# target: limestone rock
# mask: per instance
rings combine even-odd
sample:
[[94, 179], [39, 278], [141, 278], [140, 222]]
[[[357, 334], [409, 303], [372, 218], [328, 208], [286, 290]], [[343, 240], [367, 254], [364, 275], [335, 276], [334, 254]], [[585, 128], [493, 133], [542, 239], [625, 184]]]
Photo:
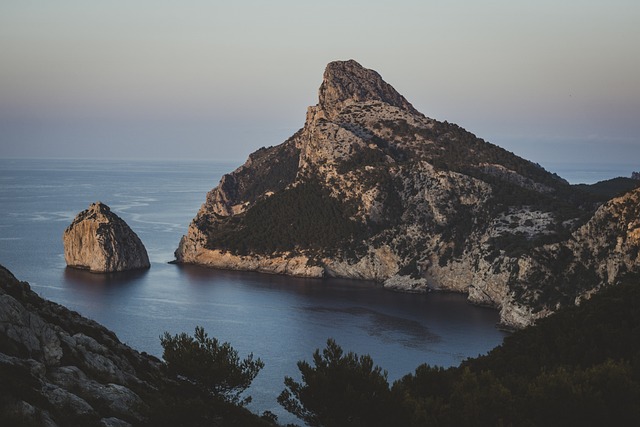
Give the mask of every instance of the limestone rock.
[[63, 239], [65, 259], [68, 266], [83, 269], [98, 273], [106, 273], [149, 268], [150, 264], [146, 249], [139, 238], [121, 218], [111, 211], [108, 206], [99, 201], [90, 205], [88, 209], [79, 213], [64, 232]]
[[[175, 252], [177, 262], [200, 264], [218, 268], [248, 270], [311, 277], [340, 277], [374, 280], [391, 289], [412, 292], [437, 290], [467, 293], [470, 302], [500, 309], [503, 324], [521, 328], [565, 305], [574, 303], [602, 285], [615, 282], [626, 272], [640, 269], [628, 245], [637, 229], [632, 215], [606, 215], [614, 206], [605, 205], [590, 223], [584, 224], [606, 198], [588, 194], [540, 166], [481, 139], [454, 124], [430, 119], [419, 112], [377, 73], [351, 60], [328, 63], [319, 90], [318, 103], [308, 108], [304, 126], [282, 144], [253, 152], [242, 166], [222, 178], [218, 186], [210, 191]], [[564, 267], [571, 269], [566, 275], [558, 272]]]
[[377, 101], [406, 110], [415, 114], [419, 114], [408, 101], [386, 82], [382, 78], [376, 71], [364, 68], [357, 62], [353, 60], [335, 61], [328, 64], [325, 70], [323, 81], [319, 90], [319, 107], [325, 111], [328, 117], [333, 118], [337, 116], [342, 108], [350, 104], [368, 101]]

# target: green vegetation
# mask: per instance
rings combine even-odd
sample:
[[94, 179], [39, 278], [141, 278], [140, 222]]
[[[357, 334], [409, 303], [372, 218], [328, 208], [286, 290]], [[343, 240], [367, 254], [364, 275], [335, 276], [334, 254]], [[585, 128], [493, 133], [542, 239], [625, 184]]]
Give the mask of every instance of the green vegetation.
[[[170, 383], [165, 383], [158, 390], [159, 399], [146, 401], [149, 405], [149, 419], [140, 425], [151, 427], [208, 427], [212, 426], [257, 427], [272, 426], [273, 422], [267, 418], [257, 416], [244, 407], [233, 404], [205, 393], [197, 386], [186, 381], [181, 381]], [[64, 423], [63, 425], [100, 425], [97, 423]]]
[[385, 165], [386, 161], [386, 156], [384, 152], [379, 149], [367, 147], [355, 147], [354, 151], [348, 159], [339, 163], [337, 167], [337, 172], [340, 174], [344, 174], [357, 169], [367, 166], [378, 166]]
[[538, 165], [523, 159], [508, 151], [496, 145], [487, 142], [461, 127], [451, 123], [434, 121], [431, 128], [418, 128], [410, 125], [403, 119], [381, 121], [381, 125], [392, 130], [395, 136], [411, 140], [417, 134], [435, 143], [423, 145], [423, 154], [426, 160], [433, 164], [437, 169], [467, 173], [469, 166], [485, 163], [492, 164], [500, 164], [513, 171], [536, 182], [555, 188], [562, 186], [569, 186], [561, 178], [548, 172]]
[[[640, 312], [637, 308], [640, 303], [640, 276], [630, 274], [623, 283], [603, 291], [578, 307], [568, 307], [543, 320], [536, 326], [520, 331], [505, 339], [504, 344], [483, 357], [469, 360], [460, 367], [447, 371], [453, 385], [465, 376], [486, 376], [485, 381], [499, 386], [482, 386], [478, 392], [492, 394], [500, 403], [501, 407], [486, 424], [523, 425], [632, 425], [640, 418]], [[429, 395], [430, 403], [423, 393], [422, 411], [431, 405], [436, 396], [450, 407], [446, 411], [461, 413], [469, 411], [469, 417], [480, 417], [479, 408], [473, 410], [467, 402], [456, 403], [454, 389], [449, 392]], [[414, 376], [404, 378], [398, 387], [424, 386], [426, 377], [420, 379], [419, 369]], [[442, 421], [449, 419], [443, 411]], [[424, 366], [422, 370], [434, 370]]]
[[[505, 211], [512, 206], [530, 206], [543, 209], [554, 213], [559, 221], [587, 216], [594, 211], [594, 204], [603, 200], [576, 186], [571, 186], [556, 174], [550, 173], [539, 165], [523, 159], [500, 147], [485, 141], [455, 124], [434, 121], [433, 128], [415, 128], [402, 119], [382, 121], [380, 127], [384, 126], [392, 130], [395, 135], [406, 141], [414, 140], [417, 134], [434, 143], [422, 144], [419, 156], [411, 155], [411, 161], [424, 160], [432, 164], [436, 169], [457, 172], [485, 181], [492, 186], [493, 207], [494, 212]], [[501, 165], [534, 182], [547, 186], [552, 191], [548, 193], [528, 189], [487, 172], [477, 166], [482, 164], [494, 164]]]
[[570, 230], [562, 228], [561, 226], [556, 226], [555, 233], [539, 235], [531, 239], [525, 234], [521, 232], [513, 233], [506, 233], [489, 239], [487, 243], [491, 246], [491, 252], [484, 258], [487, 260], [495, 259], [501, 250], [504, 251], [506, 256], [517, 258], [530, 253], [535, 248], [548, 244], [560, 242], [570, 238]]
[[236, 350], [227, 342], [220, 344], [216, 338], [209, 338], [203, 328], [196, 326], [193, 338], [185, 333], [173, 336], [167, 332], [160, 337], [163, 350], [163, 358], [166, 363], [169, 374], [177, 378], [183, 379], [212, 395], [234, 404], [244, 405], [250, 401], [251, 397], [240, 398], [241, 393], [245, 391], [265, 364], [259, 358], [254, 361], [252, 353], [241, 361]]
[[287, 410], [312, 426], [382, 426], [397, 425], [397, 409], [392, 408], [391, 394], [387, 380], [387, 373], [374, 364], [370, 356], [360, 356], [351, 352], [344, 354], [342, 350], [333, 340], [329, 339], [326, 347], [321, 354], [319, 348], [313, 355], [314, 367], [305, 361], [297, 362], [304, 383], [298, 383], [290, 377], [285, 378], [286, 389], [278, 396], [278, 402]]
[[615, 178], [598, 182], [594, 184], [582, 184], [574, 185], [574, 187], [584, 192], [589, 193], [595, 196], [601, 201], [605, 201], [634, 189], [640, 187], [640, 180], [622, 177]]
[[464, 250], [467, 246], [467, 239], [473, 230], [474, 223], [478, 220], [473, 214], [469, 207], [460, 204], [454, 214], [448, 220], [446, 226], [435, 226], [436, 230], [442, 234], [442, 241], [451, 241], [453, 245], [451, 253], [447, 248], [439, 262], [443, 267], [446, 263], [443, 258], [448, 260], [449, 257], [458, 258], [464, 253]]
[[298, 364], [302, 377], [302, 384], [287, 377], [279, 402], [289, 411], [299, 416], [311, 425], [327, 426], [375, 425], [432, 426], [575, 426], [635, 425], [640, 417], [640, 309], [640, 275], [629, 275], [622, 284], [606, 289], [581, 305], [565, 308], [536, 325], [514, 333], [488, 355], [465, 361], [461, 366], [447, 369], [423, 365], [389, 387], [385, 375], [368, 356], [344, 355], [341, 348], [330, 339], [324, 351], [316, 350], [313, 356], [314, 366], [302, 361]]
[[299, 152], [292, 140], [298, 136], [301, 131], [300, 130], [284, 143], [277, 146], [259, 149], [249, 156], [250, 167], [241, 167], [232, 174], [226, 175], [227, 181], [224, 181], [225, 190], [236, 200], [243, 200], [254, 201], [267, 191], [279, 192], [293, 182], [298, 171]]
[[158, 391], [160, 397], [150, 402], [150, 417], [144, 425], [153, 426], [182, 426], [186, 427], [219, 425], [244, 427], [273, 425], [275, 421], [267, 416], [260, 418], [246, 409], [244, 405], [250, 401], [250, 397], [241, 398], [241, 394], [248, 388], [252, 381], [265, 364], [259, 359], [254, 359], [252, 354], [241, 360], [236, 350], [228, 343], [221, 343], [215, 338], [210, 338], [202, 327], [196, 327], [194, 337], [183, 333], [173, 336], [166, 332], [160, 338], [163, 350], [165, 372], [172, 381], [163, 381]]
[[[579, 306], [565, 307], [536, 325], [514, 333], [487, 355], [467, 360], [457, 367], [445, 368], [423, 365], [390, 386], [386, 374], [369, 356], [345, 353], [335, 341], [329, 339], [325, 349], [314, 351], [312, 362], [300, 361], [298, 365], [301, 381], [285, 376], [285, 388], [278, 398], [279, 404], [312, 426], [569, 426], [636, 425], [640, 415], [640, 274], [628, 274], [620, 284], [606, 288]], [[277, 423], [276, 415], [267, 412], [258, 418], [241, 405], [240, 393], [246, 389], [263, 365], [251, 355], [242, 360], [230, 345], [208, 337], [203, 328], [196, 328], [194, 336], [164, 334], [161, 338], [165, 362], [164, 372], [153, 369], [137, 374], [154, 387], [135, 388], [148, 406], [143, 411], [149, 417], [140, 425], [157, 426], [268, 426]], [[17, 415], [2, 410], [23, 399], [49, 411], [60, 425], [98, 425], [97, 414], [79, 415], [46, 401], [39, 391], [43, 384], [28, 363], [14, 366], [0, 362], [0, 422], [4, 425], [26, 425]], [[1, 341], [3, 351], [19, 351], [8, 347], [9, 341]]]
[[276, 252], [294, 251], [300, 248], [322, 250], [342, 247], [347, 242], [364, 233], [364, 226], [349, 217], [352, 213], [347, 205], [331, 196], [328, 191], [316, 181], [310, 180], [289, 188], [259, 201], [244, 214], [231, 217], [216, 225], [214, 229], [208, 230], [209, 236], [208, 243], [213, 248], [219, 248], [243, 254], [253, 252], [270, 254]]

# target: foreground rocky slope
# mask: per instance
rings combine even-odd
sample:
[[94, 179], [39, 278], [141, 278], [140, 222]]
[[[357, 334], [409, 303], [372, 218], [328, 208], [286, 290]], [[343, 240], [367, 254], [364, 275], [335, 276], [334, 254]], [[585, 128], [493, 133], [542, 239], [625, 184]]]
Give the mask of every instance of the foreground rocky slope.
[[44, 300], [32, 291], [27, 283], [19, 281], [7, 270], [0, 265], [0, 426], [65, 426], [192, 425], [264, 425], [261, 421], [246, 410], [228, 405], [217, 406], [212, 415], [204, 412], [202, 408], [211, 403], [209, 398], [203, 398], [184, 384], [173, 381], [165, 374], [162, 361], [144, 353], [140, 353], [121, 343], [113, 333], [95, 322], [52, 302]]
[[27, 425], [63, 425], [71, 423], [82, 424], [123, 425], [142, 422], [149, 407], [142, 398], [154, 392], [154, 384], [161, 376], [159, 360], [137, 353], [119, 342], [114, 334], [97, 324], [56, 304], [41, 299], [23, 282], [19, 282], [5, 268], [0, 268], [0, 367], [3, 379], [2, 391], [12, 393], [3, 399], [0, 411], [7, 416], [12, 414]]
[[87, 269], [92, 272], [103, 273], [141, 269], [145, 269], [150, 267], [147, 251], [139, 238], [121, 218], [111, 211], [108, 206], [99, 201], [90, 205], [88, 209], [79, 213], [63, 233], [64, 254], [67, 265], [74, 268]]
[[[351, 60], [330, 63], [325, 71], [317, 105], [309, 108], [304, 127], [282, 144], [254, 152], [243, 166], [224, 176], [218, 186], [210, 192], [175, 253], [177, 261], [226, 268], [313, 277], [333, 276], [381, 281], [388, 288], [419, 293], [434, 289], [467, 292], [471, 302], [499, 308], [503, 324], [520, 328], [568, 303], [572, 303], [606, 283], [615, 283], [621, 271], [638, 269], [636, 241], [618, 234], [634, 226], [638, 213], [618, 214], [619, 205], [610, 203], [600, 208], [599, 214], [588, 222], [598, 205], [598, 197], [570, 186], [566, 181], [536, 165], [485, 141], [455, 125], [425, 117], [376, 73]], [[625, 268], [603, 268], [610, 258], [611, 240], [597, 239], [599, 229], [610, 219], [629, 221], [612, 230], [607, 238], [619, 243], [625, 255], [614, 259]], [[559, 275], [557, 257], [570, 253], [575, 266]], [[631, 194], [628, 203], [637, 206], [635, 193]], [[593, 269], [595, 274], [581, 274]]]

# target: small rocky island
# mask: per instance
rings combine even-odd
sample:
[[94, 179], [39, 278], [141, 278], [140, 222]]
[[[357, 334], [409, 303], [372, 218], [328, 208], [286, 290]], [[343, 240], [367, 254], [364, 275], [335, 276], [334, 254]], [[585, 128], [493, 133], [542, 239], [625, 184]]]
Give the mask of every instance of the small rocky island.
[[80, 212], [66, 229], [63, 235], [64, 253], [67, 266], [81, 269], [85, 269], [95, 273], [107, 273], [149, 268], [150, 264], [147, 252], [142, 242], [131, 228], [105, 204], [98, 201], [90, 205], [88, 209]]

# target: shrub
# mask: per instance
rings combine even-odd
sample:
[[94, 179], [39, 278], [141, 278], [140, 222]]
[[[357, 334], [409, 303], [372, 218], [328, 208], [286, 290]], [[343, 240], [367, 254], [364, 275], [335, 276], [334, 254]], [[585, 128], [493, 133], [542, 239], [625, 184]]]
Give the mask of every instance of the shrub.
[[169, 373], [180, 379], [190, 382], [208, 393], [234, 404], [244, 405], [250, 402], [250, 396], [240, 400], [241, 393], [246, 390], [264, 365], [260, 358], [253, 360], [253, 354], [249, 354], [245, 359], [240, 360], [237, 351], [227, 342], [220, 344], [216, 338], [209, 338], [207, 334], [202, 327], [196, 327], [194, 337], [190, 336], [185, 333], [173, 336], [166, 332], [160, 337], [163, 350], [163, 357], [166, 362]]
[[392, 409], [393, 405], [387, 379], [387, 372], [374, 365], [370, 355], [360, 356], [351, 352], [344, 354], [340, 346], [334, 340], [328, 339], [326, 348], [321, 353], [318, 348], [313, 355], [314, 367], [304, 360], [297, 363], [302, 376], [303, 383], [298, 383], [290, 377], [285, 377], [285, 389], [278, 398], [278, 402], [288, 411], [297, 416], [312, 426], [377, 426], [398, 425], [394, 416], [398, 412]]

